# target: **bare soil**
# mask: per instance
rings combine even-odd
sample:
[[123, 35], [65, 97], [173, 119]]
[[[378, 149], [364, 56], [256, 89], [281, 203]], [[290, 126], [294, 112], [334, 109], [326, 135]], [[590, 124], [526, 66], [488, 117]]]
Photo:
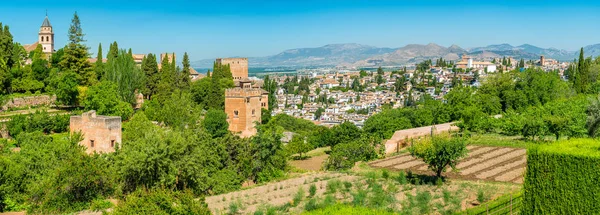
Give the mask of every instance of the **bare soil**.
[[[466, 158], [462, 159], [457, 165], [457, 170], [448, 169], [444, 174], [444, 176], [457, 179], [495, 181], [517, 183], [523, 183], [523, 177], [526, 165], [526, 150], [517, 148], [505, 147], [468, 146], [469, 153]], [[417, 174], [430, 175], [434, 175], [433, 171], [429, 170], [427, 165], [419, 159], [412, 157], [409, 153], [405, 153], [395, 156], [370, 162], [369, 165], [375, 168], [383, 168], [393, 170], [397, 170], [410, 171]]]

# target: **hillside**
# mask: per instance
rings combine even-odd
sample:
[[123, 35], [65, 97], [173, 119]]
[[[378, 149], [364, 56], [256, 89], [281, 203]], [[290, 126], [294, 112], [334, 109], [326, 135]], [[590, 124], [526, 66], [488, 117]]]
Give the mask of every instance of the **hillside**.
[[[299, 48], [286, 50], [278, 54], [264, 57], [249, 57], [249, 66], [254, 68], [263, 67], [267, 68], [272, 67], [291, 67], [296, 68], [322, 66], [335, 66], [358, 67], [381, 66], [397, 66], [416, 63], [429, 59], [436, 59], [441, 57], [448, 60], [458, 60], [462, 54], [467, 54], [476, 58], [481, 58], [488, 59], [509, 56], [518, 59], [538, 59], [541, 54], [549, 58], [556, 59], [562, 61], [570, 61], [578, 56], [579, 50], [574, 51], [552, 48], [543, 48], [528, 44], [513, 46], [509, 44], [498, 44], [465, 49], [457, 45], [453, 45], [446, 47], [433, 43], [425, 45], [417, 44], [410, 44], [400, 48], [393, 48], [377, 47], [353, 43], [347, 43], [345, 44], [331, 44], [320, 47], [312, 48]], [[600, 56], [600, 44], [584, 46], [586, 56]], [[215, 59], [206, 59], [192, 62], [192, 66], [196, 68], [211, 68]]]

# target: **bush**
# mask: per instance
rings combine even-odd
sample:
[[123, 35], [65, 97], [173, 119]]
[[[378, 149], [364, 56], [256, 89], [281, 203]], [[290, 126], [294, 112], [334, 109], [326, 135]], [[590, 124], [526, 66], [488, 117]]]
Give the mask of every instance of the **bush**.
[[366, 207], [359, 206], [355, 206], [340, 204], [336, 204], [324, 208], [308, 212], [303, 214], [310, 215], [328, 215], [333, 214], [356, 215], [362, 215], [366, 214], [371, 215], [391, 215], [396, 214], [385, 210], [379, 210]]
[[600, 142], [592, 139], [571, 139], [573, 140], [560, 141], [550, 145], [540, 145], [529, 148], [527, 154], [527, 169], [524, 186], [524, 203], [523, 214], [594, 214], [600, 211], [600, 186], [598, 186], [598, 178], [600, 178], [600, 173], [598, 170], [598, 163], [600, 163]]
[[210, 212], [207, 208], [202, 199], [197, 200], [190, 191], [184, 191], [180, 192], [163, 189], [156, 189], [154, 190], [138, 190], [135, 192], [130, 194], [116, 206], [113, 214], [117, 215], [122, 214], [210, 214]]
[[317, 189], [315, 184], [312, 184], [309, 188], [309, 197], [311, 197], [311, 198], [315, 196], [316, 192]]
[[298, 205], [303, 199], [305, 196], [305, 192], [303, 188], [303, 187], [300, 186], [296, 194], [294, 195], [293, 202], [294, 205]]

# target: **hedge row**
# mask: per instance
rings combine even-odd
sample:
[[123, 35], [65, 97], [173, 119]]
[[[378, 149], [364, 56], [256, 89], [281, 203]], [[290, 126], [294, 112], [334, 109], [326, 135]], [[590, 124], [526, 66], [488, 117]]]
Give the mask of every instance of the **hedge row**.
[[553, 144], [535, 146], [528, 149], [528, 159], [527, 169], [524, 186], [524, 197], [523, 214], [597, 214], [600, 210], [600, 141], [589, 139], [573, 139], [558, 142]]

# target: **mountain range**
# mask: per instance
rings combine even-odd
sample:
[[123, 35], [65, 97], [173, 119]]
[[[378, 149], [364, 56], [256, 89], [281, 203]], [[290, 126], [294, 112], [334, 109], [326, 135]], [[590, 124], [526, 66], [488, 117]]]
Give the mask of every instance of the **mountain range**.
[[[579, 51], [570, 51], [553, 48], [542, 48], [528, 44], [513, 46], [509, 44], [500, 44], [464, 49], [457, 45], [453, 45], [446, 47], [433, 43], [425, 45], [415, 44], [411, 44], [398, 48], [383, 48], [353, 43], [348, 43], [344, 44], [331, 44], [315, 48], [300, 48], [287, 50], [275, 55], [263, 57], [249, 57], [249, 67], [257, 68], [286, 67], [298, 68], [305, 67], [334, 66], [357, 67], [390, 66], [399, 66], [417, 63], [429, 59], [437, 59], [441, 57], [447, 60], [458, 60], [464, 53], [477, 59], [491, 60], [492, 58], [505, 57], [512, 57], [516, 59], [539, 59], [540, 55], [544, 55], [546, 58], [555, 59], [561, 61], [570, 61], [578, 57]], [[586, 56], [600, 56], [600, 44], [596, 44], [583, 47]], [[211, 68], [215, 59], [206, 59], [192, 62], [192, 66], [196, 68]]]

